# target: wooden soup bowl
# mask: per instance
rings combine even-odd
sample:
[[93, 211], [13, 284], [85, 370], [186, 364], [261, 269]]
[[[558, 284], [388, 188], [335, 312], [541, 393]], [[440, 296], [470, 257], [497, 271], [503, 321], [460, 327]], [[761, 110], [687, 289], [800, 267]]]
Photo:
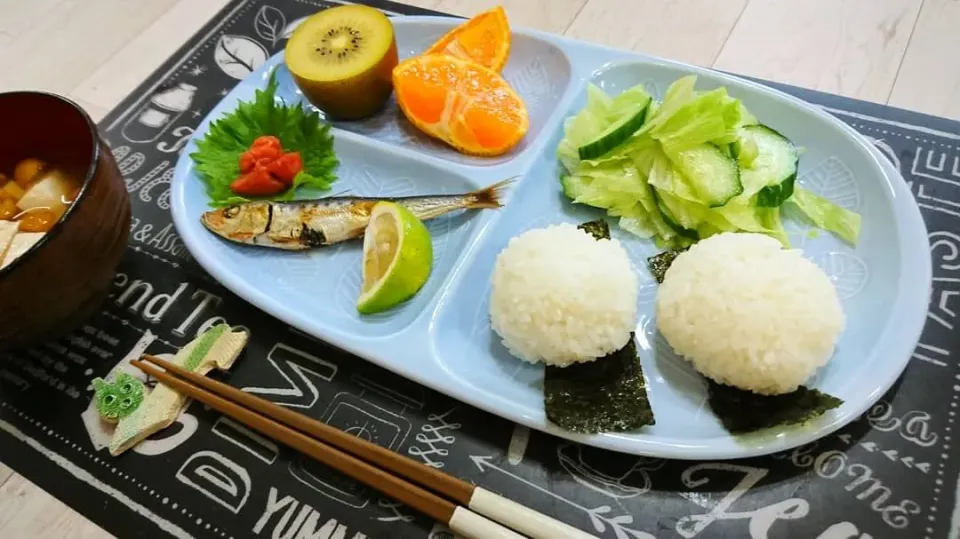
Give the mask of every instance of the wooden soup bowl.
[[52, 229], [34, 246], [0, 272], [0, 351], [31, 346], [66, 335], [96, 312], [107, 295], [116, 270], [127, 245], [131, 218], [130, 204], [124, 180], [109, 148], [100, 136], [95, 124], [83, 109], [71, 101], [60, 96], [40, 92], [19, 91], [0, 94], [0, 171], [10, 175], [18, 160], [33, 156], [70, 173], [83, 184], [79, 195]]

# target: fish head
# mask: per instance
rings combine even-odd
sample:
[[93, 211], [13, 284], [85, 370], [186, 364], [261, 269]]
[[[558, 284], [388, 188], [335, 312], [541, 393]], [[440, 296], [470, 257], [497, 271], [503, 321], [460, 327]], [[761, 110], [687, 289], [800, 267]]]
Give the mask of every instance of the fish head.
[[269, 226], [271, 218], [271, 210], [269, 204], [264, 202], [252, 202], [223, 208], [206, 212], [200, 218], [205, 227], [216, 234], [233, 241], [242, 242], [251, 242], [258, 236], [266, 232]]

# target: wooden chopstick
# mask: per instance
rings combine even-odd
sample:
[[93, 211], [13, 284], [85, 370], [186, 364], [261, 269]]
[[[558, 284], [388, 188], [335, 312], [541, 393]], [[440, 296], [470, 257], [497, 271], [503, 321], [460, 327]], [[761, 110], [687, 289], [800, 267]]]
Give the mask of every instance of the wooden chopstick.
[[[371, 442], [366, 441], [308, 417], [227, 385], [189, 371], [157, 357], [145, 355], [142, 360], [162, 367], [167, 371], [233, 403], [237, 403], [264, 416], [275, 419], [287, 427], [294, 429], [361, 459], [434, 491], [459, 504], [536, 539], [596, 539], [596, 537], [480, 487], [466, 482]], [[160, 379], [155, 373], [159, 371], [135, 360], [131, 364]], [[232, 416], [230, 412], [219, 410]], [[356, 478], [364, 483], [364, 478]]]
[[[217, 410], [275, 440], [301, 452], [451, 527], [455, 532], [471, 538], [524, 539], [521, 535], [417, 486], [294, 429], [178, 378], [167, 372], [162, 371], [142, 361], [132, 361], [131, 364], [162, 383]], [[183, 369], [167, 363], [172, 373], [176, 368], [185, 373]], [[151, 357], [160, 364], [163, 360]]]
[[161, 367], [171, 373], [211, 392], [267, 416], [360, 458], [384, 468], [433, 490], [463, 505], [468, 505], [475, 486], [376, 444], [357, 437], [306, 416], [207, 377], [199, 375], [162, 359], [147, 355], [142, 360]]

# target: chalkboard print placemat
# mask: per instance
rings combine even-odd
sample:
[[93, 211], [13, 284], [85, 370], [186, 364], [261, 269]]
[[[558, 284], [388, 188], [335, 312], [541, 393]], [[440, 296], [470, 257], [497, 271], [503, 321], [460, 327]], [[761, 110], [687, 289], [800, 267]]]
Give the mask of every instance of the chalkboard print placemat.
[[[926, 329], [904, 377], [869, 413], [840, 432], [812, 444], [765, 458], [731, 462], [684, 462], [632, 457], [575, 445], [522, 428], [438, 394], [300, 334], [242, 302], [210, 279], [193, 263], [170, 223], [168, 185], [180, 151], [200, 120], [237, 81], [283, 47], [290, 24], [330, 3], [308, 0], [244, 0], [233, 2], [100, 124], [126, 177], [134, 209], [131, 244], [105, 309], [70, 337], [38, 348], [0, 356], [0, 460], [118, 537], [305, 538], [449, 538], [449, 533], [409, 510], [194, 403], [170, 428], [117, 459], [110, 456], [88, 408], [90, 381], [135, 355], [173, 353], [204, 329], [222, 320], [249, 328], [252, 340], [230, 374], [230, 383], [503, 494], [606, 539], [721, 537], [847, 539], [960, 537], [960, 511], [956, 510], [960, 453], [950, 448], [960, 397], [959, 339], [953, 335], [960, 299], [960, 123], [790, 87], [784, 90], [822, 106], [863, 133], [901, 170], [924, 214], [929, 231], [935, 278]], [[158, 97], [172, 110], [167, 123], [142, 122]], [[395, 14], [425, 13], [399, 4], [372, 3]]]

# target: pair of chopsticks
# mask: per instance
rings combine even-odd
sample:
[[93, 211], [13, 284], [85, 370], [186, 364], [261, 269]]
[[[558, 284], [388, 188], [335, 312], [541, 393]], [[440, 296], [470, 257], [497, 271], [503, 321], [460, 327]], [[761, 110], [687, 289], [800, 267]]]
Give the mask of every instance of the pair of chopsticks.
[[153, 378], [184, 395], [195, 399], [274, 440], [299, 451], [405, 504], [446, 525], [456, 534], [471, 539], [511, 539], [527, 537], [535, 539], [584, 539], [596, 537], [492, 492], [459, 479], [380, 446], [212, 379], [191, 372], [157, 357], [147, 355], [131, 364]]

